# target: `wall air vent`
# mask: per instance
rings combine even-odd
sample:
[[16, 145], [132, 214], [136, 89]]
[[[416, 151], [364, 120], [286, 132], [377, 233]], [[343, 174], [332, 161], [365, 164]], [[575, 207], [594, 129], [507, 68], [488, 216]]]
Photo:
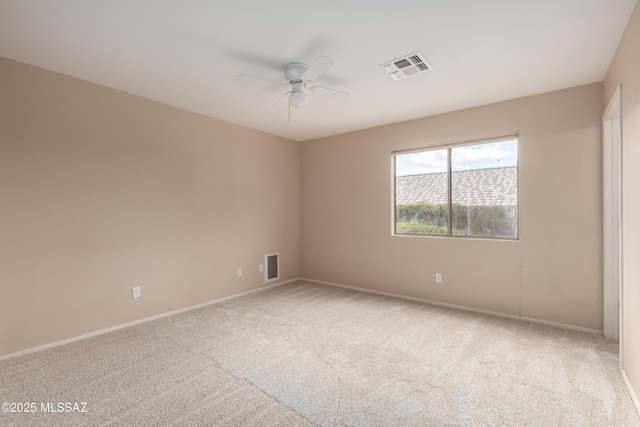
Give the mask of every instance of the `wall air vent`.
[[406, 56], [380, 65], [391, 77], [397, 80], [419, 74], [434, 69], [424, 58], [420, 52], [416, 52]]
[[279, 271], [279, 253], [268, 254], [264, 255], [264, 266], [265, 264], [264, 273], [264, 283], [269, 282], [277, 280], [280, 278]]

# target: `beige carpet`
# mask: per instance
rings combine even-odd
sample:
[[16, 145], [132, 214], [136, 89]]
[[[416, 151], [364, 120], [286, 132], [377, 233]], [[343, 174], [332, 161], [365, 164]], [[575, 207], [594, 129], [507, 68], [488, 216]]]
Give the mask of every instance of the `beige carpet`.
[[[617, 368], [617, 345], [598, 336], [461, 311], [316, 284], [297, 282], [61, 347], [0, 362], [0, 402], [35, 402], [37, 413], [0, 413], [0, 425], [121, 425], [394, 426], [640, 426], [640, 422]], [[87, 402], [86, 413], [42, 413], [42, 406], [56, 409], [58, 403]]]

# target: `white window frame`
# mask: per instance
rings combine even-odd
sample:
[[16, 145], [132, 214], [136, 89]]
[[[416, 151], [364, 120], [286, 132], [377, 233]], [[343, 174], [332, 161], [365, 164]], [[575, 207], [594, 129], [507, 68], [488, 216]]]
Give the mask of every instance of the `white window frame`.
[[[518, 132], [505, 135], [433, 145], [393, 151], [391, 152], [392, 172], [392, 213], [391, 217], [392, 223], [392, 236], [405, 236], [447, 238], [478, 239], [505, 240], [519, 240], [520, 230], [520, 178], [519, 174], [520, 152], [520, 141]], [[454, 235], [452, 229], [452, 167], [452, 161], [451, 150], [458, 147], [478, 145], [493, 143], [510, 140], [516, 140], [518, 145], [518, 156], [516, 165], [517, 177], [517, 196], [516, 205], [517, 209], [516, 220], [516, 234], [514, 237], [506, 236], [492, 236]], [[442, 150], [447, 149], [447, 210], [447, 234], [405, 233], [397, 233], [396, 228], [397, 223], [396, 218], [397, 209], [396, 206], [396, 156], [414, 153]]]

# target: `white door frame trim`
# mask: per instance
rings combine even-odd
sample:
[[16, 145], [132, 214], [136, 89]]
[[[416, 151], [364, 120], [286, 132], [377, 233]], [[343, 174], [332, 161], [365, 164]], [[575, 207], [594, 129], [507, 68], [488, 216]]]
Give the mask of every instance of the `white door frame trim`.
[[622, 235], [622, 99], [621, 86], [618, 86], [605, 111], [602, 118], [603, 132], [603, 333], [606, 338], [620, 341], [620, 362], [622, 367]]

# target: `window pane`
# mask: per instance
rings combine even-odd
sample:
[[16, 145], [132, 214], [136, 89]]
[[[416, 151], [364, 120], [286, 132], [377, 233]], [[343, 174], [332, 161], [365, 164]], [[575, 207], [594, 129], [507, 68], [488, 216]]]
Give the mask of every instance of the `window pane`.
[[499, 142], [451, 148], [452, 164], [452, 229], [460, 234], [470, 236], [482, 236], [515, 238], [518, 236], [517, 211], [518, 206], [517, 139]]
[[448, 235], [448, 180], [447, 176], [448, 162], [448, 149], [441, 149], [429, 151], [399, 155], [395, 155], [395, 195], [396, 201], [395, 232], [399, 234], [427, 234]]

